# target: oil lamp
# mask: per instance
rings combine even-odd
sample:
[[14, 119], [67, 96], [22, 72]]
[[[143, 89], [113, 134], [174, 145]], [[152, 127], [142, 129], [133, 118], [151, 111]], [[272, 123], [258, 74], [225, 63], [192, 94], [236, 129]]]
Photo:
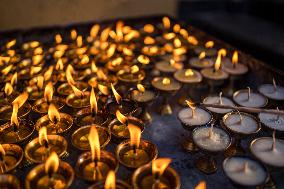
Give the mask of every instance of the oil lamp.
[[273, 84], [261, 84], [263, 85], [259, 86], [258, 91], [265, 96], [270, 99], [276, 101], [283, 101], [284, 99], [284, 87], [276, 84], [274, 77], [272, 83]]
[[[209, 125], [213, 120], [213, 117], [211, 113], [207, 110], [201, 107], [196, 107], [192, 101], [190, 101], [186, 100], [186, 104], [188, 105], [188, 108], [184, 108], [178, 112], [178, 118], [184, 128], [185, 129], [191, 132], [197, 127], [205, 125]], [[198, 150], [197, 145], [196, 147], [192, 140], [192, 136], [190, 133], [190, 136], [184, 141], [182, 145], [184, 149], [190, 152], [194, 152]]]
[[88, 189], [131, 189], [131, 186], [125, 182], [121, 180], [116, 179], [115, 172], [111, 170], [111, 171], [108, 172], [106, 180], [104, 181], [97, 182], [97, 183], [89, 187]]
[[256, 161], [251, 158], [244, 156], [233, 156], [226, 158], [223, 162], [223, 169], [225, 174], [234, 184], [238, 186], [249, 187], [253, 187], [262, 186], [267, 181], [268, 175], [266, 168], [261, 164], [257, 161]]
[[73, 124], [73, 120], [71, 115], [64, 113], [60, 113], [54, 104], [51, 103], [48, 108], [48, 114], [43, 116], [36, 121], [35, 128], [38, 130], [38, 132], [41, 127], [46, 127], [47, 129], [47, 134], [60, 134], [65, 132], [71, 128]]
[[[23, 151], [21, 147], [17, 145], [13, 144], [0, 144], [0, 174], [1, 174], [7, 173], [13, 170], [17, 167], [18, 167], [21, 162], [23, 158]], [[0, 185], [1, 187], [1, 183]]]
[[161, 106], [160, 113], [163, 115], [168, 114], [172, 114], [172, 109], [168, 102], [169, 95], [173, 95], [181, 88], [181, 84], [175, 80], [171, 78], [167, 77], [155, 77], [151, 82], [152, 86], [160, 91], [163, 96], [163, 103]]
[[48, 111], [49, 106], [51, 103], [55, 105], [57, 109], [62, 109], [65, 104], [64, 100], [60, 98], [53, 95], [54, 93], [53, 84], [54, 83], [50, 82], [46, 85], [44, 92], [44, 98], [39, 98], [41, 99], [36, 100], [33, 106], [33, 111], [34, 111], [41, 114], [46, 114]]
[[0, 188], [7, 189], [21, 189], [21, 187], [20, 182], [18, 178], [11, 174], [1, 174], [0, 177]]
[[132, 178], [132, 183], [134, 188], [137, 189], [149, 189], [147, 188], [159, 189], [164, 188], [179, 189], [181, 186], [179, 175], [177, 173], [174, 169], [168, 166], [170, 164], [171, 160], [172, 159], [166, 158], [158, 158], [160, 159], [153, 160], [151, 164], [144, 165], [135, 170], [135, 171]]
[[25, 148], [25, 157], [26, 157], [28, 161], [30, 161], [34, 163], [41, 163], [45, 161], [49, 156], [52, 152], [56, 152], [56, 154], [60, 157], [62, 157], [67, 154], [67, 142], [64, 137], [63, 137], [59, 135], [47, 135], [47, 128], [42, 126], [39, 130], [39, 136], [28, 143]]
[[101, 150], [100, 147], [99, 135], [95, 126], [90, 127], [90, 134], [89, 132], [88, 139], [90, 145], [91, 151], [92, 152], [85, 152], [79, 156], [75, 169], [76, 175], [81, 178], [88, 181], [97, 181], [102, 180], [106, 178], [108, 172], [111, 170], [117, 171], [118, 167], [118, 162], [114, 156], [109, 152]]
[[261, 126], [258, 120], [253, 116], [249, 114], [236, 111], [238, 112], [231, 112], [224, 115], [221, 122], [221, 126], [230, 132], [234, 138], [234, 143], [225, 151], [225, 155], [227, 156], [231, 156], [237, 154], [244, 154], [245, 152], [241, 145], [241, 139], [250, 135], [253, 135], [259, 132], [261, 128]]
[[233, 95], [233, 100], [238, 104], [241, 106], [248, 107], [261, 108], [266, 106], [268, 102], [268, 100], [266, 97], [259, 93], [255, 92], [251, 92], [251, 91], [250, 87], [247, 87], [247, 89], [243, 89], [236, 91]]
[[58, 189], [62, 189], [69, 188], [72, 183], [74, 179], [74, 172], [72, 168], [69, 164], [65, 162], [60, 160], [55, 152], [51, 152], [50, 156], [46, 159], [45, 163], [38, 165], [31, 170], [28, 174], [25, 180], [25, 188], [28, 189], [34, 189], [41, 188], [45, 189], [49, 188]]
[[73, 92], [73, 93], [68, 95], [66, 98], [66, 103], [69, 107], [79, 109], [84, 108], [90, 106], [90, 92], [86, 91], [82, 91], [77, 88], [76, 86], [72, 85], [71, 85]]
[[158, 154], [158, 151], [156, 146], [152, 143], [146, 140], [140, 140], [141, 136], [141, 128], [132, 124], [128, 124], [128, 127], [130, 135], [130, 140], [125, 140], [118, 145], [116, 149], [116, 156], [119, 162], [126, 167], [131, 169], [135, 169], [150, 162], [156, 158]]
[[204, 58], [206, 57], [206, 53], [204, 51], [200, 53], [198, 57], [199, 58], [195, 57], [194, 57], [189, 60], [189, 64], [194, 68], [198, 69], [198, 70], [206, 68], [211, 68], [214, 64], [214, 63], [211, 58]]
[[201, 171], [206, 174], [213, 174], [217, 169], [216, 161], [213, 156], [221, 152], [223, 152], [229, 147], [231, 143], [231, 139], [229, 134], [224, 130], [220, 128], [216, 127], [214, 127], [212, 122], [211, 127], [203, 126], [195, 128], [192, 133], [193, 142], [204, 154], [203, 156], [198, 158], [195, 163], [196, 167]]
[[144, 127], [144, 123], [140, 120], [137, 118], [130, 116], [125, 116], [118, 110], [117, 109], [116, 116], [117, 118], [113, 120], [109, 123], [109, 129], [112, 135], [114, 141], [119, 142], [124, 141], [122, 140], [129, 139], [130, 137], [130, 135], [128, 125], [131, 124], [138, 126], [143, 133]]
[[200, 46], [194, 49], [194, 50], [196, 54], [200, 54], [201, 52], [205, 52], [206, 54], [206, 55], [211, 57], [216, 55], [217, 54], [217, 50], [214, 47], [215, 43], [214, 45], [214, 41], [210, 41], [212, 40], [208, 41], [203, 45], [205, 46]]

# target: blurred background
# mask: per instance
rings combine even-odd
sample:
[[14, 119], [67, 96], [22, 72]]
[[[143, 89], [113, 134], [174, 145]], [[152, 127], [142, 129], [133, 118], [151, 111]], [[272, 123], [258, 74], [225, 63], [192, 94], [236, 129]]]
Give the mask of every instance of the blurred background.
[[69, 24], [121, 17], [138, 17], [144, 15], [166, 14], [183, 20], [210, 33], [219, 38], [279, 68], [283, 67], [284, 53], [284, 16], [283, 12], [284, 8], [284, 0], [23, 0], [0, 0], [0, 31], [4, 31], [18, 29], [25, 29], [33, 27], [37, 27]]

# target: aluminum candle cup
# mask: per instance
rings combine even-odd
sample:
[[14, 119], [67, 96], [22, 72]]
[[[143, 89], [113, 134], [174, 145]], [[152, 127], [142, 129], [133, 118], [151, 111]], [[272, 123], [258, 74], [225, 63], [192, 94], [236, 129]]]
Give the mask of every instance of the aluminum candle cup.
[[[73, 93], [72, 87], [67, 83], [64, 83], [60, 85], [57, 89], [58, 94], [60, 94], [62, 96], [67, 96]], [[76, 82], [74, 86], [77, 88], [81, 91], [83, 91], [87, 89], [88, 88], [88, 84], [84, 82]]]
[[191, 133], [194, 128], [205, 125], [209, 125], [213, 120], [213, 117], [211, 113], [207, 110], [200, 107], [196, 107], [194, 110], [194, 117], [193, 114], [193, 110], [190, 108], [184, 108], [178, 112], [178, 118], [182, 125], [184, 129], [188, 130], [190, 132], [190, 136], [183, 142], [183, 148], [186, 150], [190, 152], [194, 152], [198, 150], [198, 149], [193, 142]]
[[25, 148], [25, 156], [27, 159], [29, 161], [33, 163], [43, 163], [49, 156], [51, 152], [56, 152], [56, 154], [60, 157], [61, 157], [67, 154], [67, 148], [68, 144], [64, 137], [63, 137], [59, 135], [47, 135], [47, 143], [46, 140], [44, 145], [42, 145], [40, 144], [39, 139], [38, 137], [34, 139], [27, 144]]
[[97, 162], [92, 160], [92, 156], [91, 152], [86, 152], [80, 155], [77, 161], [75, 168], [76, 175], [81, 178], [87, 181], [95, 181], [104, 180], [106, 177], [108, 172], [111, 170], [117, 171], [118, 169], [119, 164], [117, 160], [112, 154], [112, 153], [102, 150], [100, 152], [100, 160]]
[[242, 90], [236, 91], [233, 95], [233, 99], [238, 105], [246, 107], [261, 108], [266, 106], [268, 102], [268, 99], [264, 96], [262, 94], [253, 92], [248, 92], [251, 90], [243, 89]]
[[56, 108], [60, 110], [61, 109], [64, 107], [65, 103], [65, 102], [62, 98], [54, 96], [53, 96], [51, 101], [49, 102], [48, 102], [43, 98], [36, 100], [34, 104], [32, 110], [40, 114], [46, 114], [48, 112], [48, 108], [51, 103], [55, 105]]
[[[131, 189], [132, 187], [127, 183], [121, 180], [117, 180], [117, 178], [115, 183], [116, 189]], [[105, 181], [100, 181], [94, 184], [87, 188], [90, 189], [105, 189]]]
[[235, 77], [241, 76], [247, 73], [248, 71], [248, 67], [245, 65], [241, 63], [235, 62], [237, 63], [232, 63], [232, 61], [230, 59], [226, 58], [225, 57], [222, 61], [223, 65], [222, 69], [232, 76]]
[[135, 169], [139, 167], [148, 163], [157, 158], [158, 152], [156, 145], [146, 140], [141, 140], [140, 143], [139, 147], [134, 149], [130, 144], [130, 140], [125, 140], [119, 144], [116, 149], [116, 156], [119, 162], [126, 167], [130, 169]]
[[23, 154], [24, 154], [22, 149], [20, 146], [13, 144], [0, 144], [0, 175], [11, 171], [15, 169], [21, 162], [23, 158]]
[[[156, 181], [154, 178], [155, 178], [155, 175], [153, 175], [152, 170], [151, 164], [146, 164], [148, 165], [144, 165], [135, 170], [135, 171], [132, 177], [132, 184], [134, 188], [135, 189], [147, 189], [152, 188]], [[162, 188], [179, 189], [181, 185], [179, 176], [176, 171], [172, 168], [171, 167], [167, 167], [164, 172], [162, 176], [160, 177], [159, 182], [161, 182], [161, 189]], [[160, 188], [160, 187], [158, 187], [156, 188]]]
[[143, 70], [139, 70], [136, 72], [135, 73], [127, 72], [123, 70], [119, 71], [118, 71], [116, 75], [118, 80], [124, 83], [136, 83], [142, 81], [145, 77], [145, 72]]
[[108, 121], [108, 117], [106, 113], [100, 112], [100, 111], [96, 113], [93, 110], [93, 113], [90, 107], [79, 110], [75, 115], [75, 118], [74, 122], [77, 126], [81, 126], [80, 127], [94, 124], [101, 125], [106, 125]]
[[18, 178], [11, 174], [1, 174], [0, 177], [0, 188], [3, 189], [21, 189], [21, 187], [20, 182]]
[[91, 127], [94, 126], [96, 127], [99, 137], [100, 147], [103, 148], [110, 142], [111, 138], [111, 134], [108, 128], [102, 127], [98, 125], [92, 124], [93, 125], [84, 126], [78, 129], [72, 134], [71, 141], [74, 147], [75, 146], [77, 149], [82, 150], [90, 150], [90, 147], [88, 138], [90, 130]]
[[251, 158], [244, 156], [234, 156], [226, 158], [223, 162], [223, 170], [225, 174], [232, 182], [238, 186], [241, 186], [247, 188], [254, 188], [258, 186], [264, 185], [268, 178], [268, 174], [266, 168], [260, 163], [256, 161]]
[[0, 144], [2, 143], [6, 143], [15, 144], [15, 143], [19, 144], [24, 142], [30, 138], [35, 129], [34, 123], [28, 120], [20, 119], [19, 120], [19, 126], [17, 127], [16, 125], [12, 124], [9, 122], [0, 126]]
[[216, 86], [216, 85], [218, 86], [223, 84], [226, 79], [228, 79], [229, 75], [224, 71], [220, 69], [215, 71], [215, 69], [213, 68], [204, 68], [206, 69], [202, 69], [201, 72], [202, 76], [208, 80], [208, 81], [211, 86]]

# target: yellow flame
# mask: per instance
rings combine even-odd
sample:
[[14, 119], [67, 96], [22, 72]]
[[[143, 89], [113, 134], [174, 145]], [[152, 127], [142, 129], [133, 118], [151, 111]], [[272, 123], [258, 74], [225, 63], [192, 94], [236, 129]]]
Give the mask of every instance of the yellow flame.
[[155, 43], [155, 39], [149, 36], [146, 36], [144, 39], [144, 44], [149, 45], [154, 44]]
[[18, 104], [13, 104], [13, 109], [10, 122], [12, 126], [13, 125], [19, 126], [18, 117], [18, 111], [19, 107]]
[[62, 42], [62, 38], [60, 34], [56, 34], [55, 37], [55, 42], [58, 44]]
[[141, 129], [139, 127], [132, 124], [129, 124], [128, 127], [130, 135], [130, 146], [134, 147], [139, 148], [141, 135]]
[[227, 54], [227, 53], [226, 49], [223, 48], [219, 50], [218, 53], [219, 55], [220, 53], [221, 57], [225, 57]]
[[6, 44], [6, 48], [8, 49], [12, 47], [16, 44], [16, 39], [14, 39], [10, 41]]
[[98, 162], [100, 159], [100, 148], [99, 135], [95, 126], [92, 126], [90, 129], [90, 134], [89, 132], [88, 138], [91, 150], [92, 158], [93, 161], [97, 160]]
[[221, 65], [221, 54], [218, 54], [217, 59], [216, 59], [214, 67], [215, 71], [218, 71], [220, 69]]
[[123, 34], [122, 29], [124, 25], [125, 24], [121, 21], [118, 21], [116, 24], [116, 40], [118, 41], [122, 41], [123, 37]]
[[6, 53], [11, 57], [15, 56], [16, 52], [15, 50], [7, 50]]
[[113, 56], [116, 50], [116, 45], [115, 44], [111, 44], [107, 51], [107, 57], [109, 58]]
[[115, 58], [115, 59], [111, 61], [111, 65], [113, 66], [117, 66], [121, 64], [123, 60], [123, 58], [121, 57], [117, 57], [119, 58]]
[[190, 44], [194, 45], [198, 45], [198, 39], [197, 41], [196, 37], [192, 36], [189, 36], [187, 39]]
[[169, 158], [159, 158], [155, 160], [153, 160], [152, 165], [152, 174], [155, 175], [157, 174], [159, 177], [162, 176], [162, 175], [171, 162], [171, 159]]
[[104, 189], [116, 189], [116, 181], [115, 172], [112, 170], [110, 170], [107, 175], [104, 187]]
[[42, 76], [37, 76], [36, 81], [37, 79], [37, 87], [40, 89], [44, 88], [43, 87], [44, 81], [44, 77]]
[[181, 48], [177, 48], [173, 50], [173, 55], [175, 56], [179, 56], [185, 54], [187, 52], [185, 47], [179, 47]]
[[176, 34], [174, 33], [167, 33], [162, 36], [167, 40], [170, 40], [175, 38], [176, 36]]
[[111, 28], [109, 27], [105, 28], [101, 33], [100, 40], [104, 42], [105, 41], [107, 41], [109, 34], [111, 30]]
[[41, 44], [37, 41], [31, 41], [29, 44], [31, 48], [35, 48]]
[[233, 64], [237, 64], [238, 62], [238, 51], [234, 51], [232, 58], [232, 62]]
[[194, 74], [193, 70], [191, 69], [187, 69], [185, 72], [185, 76], [188, 77], [195, 75]]
[[48, 102], [52, 101], [53, 93], [54, 93], [53, 88], [53, 86], [52, 82], [49, 82], [46, 86], [44, 92], [44, 99]]
[[133, 65], [133, 67], [132, 65], [130, 69], [132, 74], [137, 73], [139, 71], [139, 67], [137, 65]]
[[12, 77], [11, 79], [11, 83], [12, 85], [17, 84], [17, 72], [15, 72]]
[[81, 35], [79, 35], [76, 40], [76, 43], [78, 47], [81, 47], [83, 44], [83, 39]]
[[116, 91], [112, 83], [111, 84], [111, 88], [114, 95], [117, 103], [120, 104], [121, 103], [121, 99], [122, 99], [118, 92]]
[[132, 30], [132, 31], [125, 35], [124, 37], [124, 41], [127, 42], [134, 38], [138, 38], [140, 35], [141, 34], [137, 31], [136, 30]]
[[29, 96], [27, 92], [23, 92], [23, 93], [19, 95], [19, 96], [15, 98], [13, 102], [12, 103], [14, 107], [14, 105], [18, 106], [19, 109], [26, 101], [27, 101], [28, 97]]
[[6, 67], [1, 71], [3, 75], [7, 75], [11, 70], [13, 67], [13, 66], [11, 63], [10, 65]]
[[194, 188], [197, 189], [206, 189], [206, 182], [204, 181], [203, 181], [199, 182], [199, 184]]
[[199, 59], [201, 59], [205, 58], [206, 54], [205, 51], [202, 51], [199, 55]]
[[116, 112], [116, 117], [120, 123], [125, 124], [127, 121], [127, 117], [122, 114], [118, 109]]
[[99, 70], [98, 69], [96, 65], [95, 61], [92, 61], [91, 64], [91, 69], [93, 73], [95, 73]]
[[89, 59], [88, 55], [84, 55], [80, 62], [80, 63], [84, 65], [84, 64], [88, 64], [89, 63]]
[[106, 75], [103, 71], [102, 69], [98, 69], [97, 72], [97, 76], [99, 80], [103, 80], [106, 81], [108, 79]]
[[169, 29], [171, 24], [170, 19], [167, 17], [163, 17], [162, 19], [163, 25], [165, 29]]
[[56, 58], [60, 58], [64, 55], [65, 51], [66, 50], [56, 50], [54, 53], [53, 57]]
[[154, 26], [151, 24], [146, 24], [145, 26], [144, 24], [143, 30], [147, 33], [153, 33], [154, 31]]
[[178, 32], [183, 36], [183, 38], [187, 39], [189, 36], [188, 31], [186, 29], [182, 29]]
[[95, 24], [94, 27], [93, 25], [90, 31], [90, 36], [94, 38], [96, 38], [100, 29], [100, 25], [99, 24]]
[[41, 127], [39, 130], [39, 143], [40, 145], [44, 145], [44, 142], [48, 142], [47, 133], [47, 129], [44, 125], [44, 127]]
[[59, 159], [57, 154], [55, 154], [57, 153], [53, 151], [47, 159], [45, 163], [45, 170], [46, 174], [50, 174], [50, 173], [52, 174], [57, 172], [59, 167]]
[[212, 48], [214, 46], [214, 42], [212, 41], [208, 41], [205, 43], [205, 47], [208, 48]]
[[50, 79], [51, 77], [53, 72], [54, 66], [50, 66], [46, 72], [44, 73], [44, 77], [43, 75], [45, 81], [51, 80]]
[[4, 157], [6, 154], [5, 150], [1, 144], [0, 145], [0, 155], [1, 153]]
[[145, 93], [145, 87], [141, 84], [137, 84], [137, 88], [139, 91], [143, 93], [144, 91]]
[[66, 73], [66, 78], [69, 85], [74, 85], [75, 83], [74, 79], [72, 75], [73, 71], [74, 73], [74, 69], [70, 64], [67, 66]]
[[105, 95], [108, 95], [109, 93], [108, 87], [101, 84], [98, 84], [98, 87], [99, 91]]
[[43, 59], [43, 55], [39, 55], [41, 54], [37, 55], [36, 55], [32, 57], [32, 61], [33, 65], [38, 65]]
[[173, 28], [173, 30], [175, 33], [179, 33], [181, 29], [181, 26], [179, 24], [175, 24]]
[[190, 100], [186, 100], [186, 104], [188, 105], [190, 109], [195, 110], [196, 108], [197, 107], [193, 104], [195, 103]]
[[123, 54], [127, 56], [132, 56], [133, 55], [133, 51], [131, 49], [124, 47], [123, 50]]
[[77, 31], [74, 29], [72, 29], [71, 32], [71, 39], [74, 40], [77, 38]]
[[13, 88], [11, 84], [10, 83], [6, 83], [5, 86], [4, 91], [7, 96], [10, 96], [12, 94], [13, 90]]
[[41, 47], [37, 47], [34, 51], [35, 56], [36, 55], [40, 55], [43, 54], [43, 48]]
[[41, 71], [42, 67], [40, 66], [32, 66], [30, 69], [30, 75], [32, 75], [36, 74]]
[[98, 109], [97, 104], [96, 94], [95, 96], [94, 88], [91, 89], [90, 99], [91, 111], [97, 113]]
[[82, 97], [84, 93], [82, 92], [84, 91], [79, 90], [76, 86], [72, 85], [71, 86], [74, 93], [77, 97]]
[[171, 81], [169, 78], [165, 77], [164, 79], [163, 77], [162, 84], [164, 85], [168, 85], [172, 82]]
[[64, 67], [63, 62], [61, 58], [59, 58], [56, 64], [55, 69], [58, 70], [63, 70]]
[[179, 38], [175, 38], [173, 43], [174, 43], [175, 48], [177, 48], [181, 47], [181, 42]]
[[48, 116], [50, 121], [54, 123], [59, 122], [61, 117], [60, 118], [60, 114], [56, 107], [53, 103], [51, 103], [48, 108]]
[[141, 54], [141, 55], [138, 56], [137, 60], [142, 64], [149, 64], [150, 60], [147, 56]]

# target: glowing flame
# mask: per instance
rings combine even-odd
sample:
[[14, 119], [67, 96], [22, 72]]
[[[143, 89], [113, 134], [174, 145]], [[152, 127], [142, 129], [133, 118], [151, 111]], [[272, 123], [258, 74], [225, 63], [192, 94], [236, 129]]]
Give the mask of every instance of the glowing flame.
[[139, 71], [139, 67], [137, 65], [133, 65], [130, 69], [131, 69], [131, 73], [133, 74], [138, 72]]
[[218, 71], [220, 69], [221, 65], [221, 57], [220, 53], [217, 57], [214, 67], [215, 71]]
[[144, 93], [142, 92], [145, 92], [145, 89], [143, 85], [141, 84], [137, 84], [137, 88], [140, 92]]
[[132, 124], [129, 124], [128, 127], [130, 135], [130, 146], [134, 147], [139, 148], [141, 135], [141, 129], [139, 127]]
[[116, 189], [116, 183], [115, 172], [112, 170], [110, 170], [107, 175], [104, 187], [104, 189]]
[[88, 55], [84, 55], [80, 62], [80, 63], [84, 65], [84, 64], [88, 64], [89, 63], [89, 59]]
[[10, 41], [6, 44], [6, 48], [8, 49], [12, 47], [16, 44], [16, 39], [14, 39]]
[[49, 106], [48, 110], [48, 114], [49, 120], [54, 123], [55, 123], [59, 122], [61, 117], [60, 118], [60, 114], [56, 107], [52, 102]]
[[152, 165], [152, 174], [154, 175], [158, 175], [158, 177], [162, 176], [162, 175], [171, 162], [171, 159], [169, 158], [158, 158], [160, 159], [153, 160]]
[[116, 116], [119, 122], [123, 124], [125, 124], [127, 121], [127, 117], [122, 114], [118, 109], [116, 112]]
[[198, 45], [198, 40], [193, 36], [189, 36], [187, 39], [190, 44], [194, 45]]
[[201, 181], [195, 188], [196, 189], [206, 189], [206, 182], [205, 181]]
[[116, 45], [115, 44], [111, 44], [108, 50], [107, 51], [107, 57], [109, 58], [113, 56], [116, 50]]
[[90, 36], [94, 38], [96, 38], [100, 29], [100, 25], [99, 24], [95, 24], [91, 29], [90, 32]]
[[95, 62], [93, 60], [91, 64], [91, 69], [93, 73], [95, 73], [99, 70], [98, 69]]
[[76, 43], [78, 47], [81, 47], [83, 43], [83, 40], [81, 35], [79, 35], [76, 40]]
[[108, 95], [109, 93], [108, 87], [101, 84], [98, 84], [98, 88], [101, 93], [105, 95]]
[[12, 103], [14, 107], [14, 105], [18, 106], [19, 109], [26, 101], [27, 101], [28, 97], [29, 96], [27, 92], [23, 92], [23, 93], [19, 95], [19, 96], [15, 98], [13, 102]]
[[42, 76], [37, 76], [36, 81], [37, 79], [37, 87], [40, 89], [44, 88], [43, 87], [44, 81], [44, 77]]
[[186, 49], [187, 48], [181, 47], [179, 48], [174, 49], [173, 54], [175, 56], [179, 56], [185, 54], [187, 52]]
[[179, 33], [181, 29], [181, 26], [179, 24], [175, 24], [173, 28], [173, 30], [175, 33]]
[[186, 100], [186, 103], [192, 111], [192, 117], [194, 117], [196, 107], [192, 101], [188, 100]]
[[179, 38], [175, 38], [173, 44], [174, 42], [174, 46], [177, 48], [181, 47], [181, 42]]
[[31, 43], [29, 44], [31, 48], [35, 48], [41, 44], [37, 41], [31, 41], [33, 42], [29, 42]]
[[154, 26], [151, 24], [146, 24], [145, 26], [144, 24], [143, 30], [147, 33], [153, 33], [154, 31]]
[[91, 109], [92, 113], [94, 111], [96, 114], [98, 110], [97, 103], [96, 94], [95, 96], [94, 88], [92, 88], [90, 96], [90, 101]]
[[126, 48], [123, 48], [123, 54], [127, 56], [132, 56], [133, 54], [132, 50], [128, 48], [124, 47]]
[[238, 51], [234, 51], [232, 58], [232, 62], [234, 65], [238, 63]]
[[111, 88], [114, 95], [117, 103], [120, 104], [121, 102], [122, 97], [121, 99], [121, 97], [115, 89], [112, 83], [111, 84]]
[[202, 51], [199, 55], [199, 59], [201, 59], [205, 58], [206, 54], [205, 51]]
[[7, 96], [10, 96], [12, 94], [13, 90], [13, 88], [11, 84], [10, 83], [6, 83], [5, 86], [4, 91]]
[[214, 46], [214, 42], [212, 41], [208, 41], [205, 43], [205, 47], [208, 48], [212, 48]]
[[194, 74], [193, 70], [191, 69], [187, 69], [185, 72], [185, 76], [188, 77], [195, 75]]
[[102, 69], [98, 69], [97, 74], [97, 76], [99, 80], [103, 80], [106, 81], [108, 79], [106, 75], [103, 71]]
[[122, 57], [117, 57], [119, 58], [114, 58], [116, 59], [112, 60], [111, 65], [113, 66], [117, 66], [121, 64], [123, 60]]
[[13, 125], [19, 126], [18, 117], [18, 111], [19, 107], [18, 104], [13, 104], [13, 109], [11, 117], [10, 124]]
[[143, 55], [139, 55], [137, 59], [141, 64], [149, 64], [150, 62], [150, 60], [147, 56]]
[[63, 62], [61, 58], [59, 58], [56, 64], [55, 69], [57, 70], [61, 70], [62, 71], [64, 67]]
[[74, 85], [75, 83], [74, 79], [72, 75], [73, 71], [74, 73], [74, 69], [70, 64], [67, 66], [66, 73], [66, 78], [69, 85]]
[[227, 54], [227, 53], [226, 49], [223, 48], [219, 50], [218, 53], [218, 55], [219, 53], [221, 57], [225, 57]]
[[82, 97], [84, 95], [83, 91], [79, 90], [76, 86], [72, 85], [71, 86], [74, 93], [77, 97]]
[[17, 84], [17, 72], [15, 72], [12, 77], [11, 80], [11, 85]]
[[122, 21], [118, 21], [116, 24], [116, 41], [122, 41], [123, 37], [123, 32], [122, 31], [124, 24]]
[[165, 29], [169, 29], [171, 24], [170, 19], [167, 17], [163, 17], [162, 19], [163, 25]]
[[169, 78], [165, 77], [164, 79], [163, 77], [162, 84], [165, 85], [170, 85], [171, 81]]
[[52, 82], [49, 82], [46, 86], [44, 92], [44, 99], [48, 102], [52, 101], [53, 93], [54, 93], [53, 88], [53, 86]]
[[42, 126], [39, 130], [39, 141], [40, 145], [45, 145], [45, 142], [48, 142], [47, 133], [47, 129], [45, 126], [43, 128]]
[[111, 30], [111, 28], [109, 27], [105, 28], [101, 33], [100, 40], [104, 42], [105, 41], [107, 41], [109, 34]]
[[41, 55], [43, 52], [43, 48], [42, 47], [38, 47], [34, 50], [34, 54], [37, 55]]
[[74, 40], [77, 38], [77, 31], [74, 29], [72, 29], [71, 32], [71, 39]]
[[41, 71], [42, 67], [38, 66], [32, 66], [30, 69], [30, 75], [32, 75], [36, 74]]
[[62, 42], [62, 38], [60, 34], [56, 34], [55, 37], [55, 42], [58, 44]]
[[43, 59], [43, 55], [36, 55], [32, 57], [32, 61], [33, 65], [38, 65]]
[[99, 161], [100, 159], [100, 148], [99, 135], [95, 126], [92, 126], [90, 129], [90, 134], [89, 132], [88, 138], [91, 150], [92, 158], [93, 161]]
[[167, 33], [163, 35], [164, 38], [168, 40], [170, 40], [176, 37], [176, 34], [174, 33]]
[[182, 29], [178, 32], [183, 36], [183, 38], [187, 39], [189, 36], [188, 31], [186, 29]]
[[4, 156], [6, 155], [6, 154], [5, 150], [1, 144], [0, 145], [0, 154]]
[[124, 36], [124, 41], [127, 42], [134, 38], [138, 38], [140, 35], [141, 34], [137, 31], [135, 30], [132, 30], [132, 31], [128, 33], [128, 34]]
[[144, 44], [149, 45], [154, 44], [155, 43], [155, 39], [149, 36], [146, 36], [144, 39]]
[[54, 67], [52, 66], [50, 66], [46, 72], [44, 74], [44, 80], [46, 81], [50, 80], [51, 77], [53, 72]]
[[46, 174], [52, 174], [57, 172], [59, 167], [59, 159], [57, 154], [55, 154], [57, 153], [53, 151], [47, 159], [45, 163], [45, 170]]
[[11, 70], [13, 67], [13, 66], [11, 63], [10, 65], [6, 67], [1, 71], [3, 75], [7, 75]]

